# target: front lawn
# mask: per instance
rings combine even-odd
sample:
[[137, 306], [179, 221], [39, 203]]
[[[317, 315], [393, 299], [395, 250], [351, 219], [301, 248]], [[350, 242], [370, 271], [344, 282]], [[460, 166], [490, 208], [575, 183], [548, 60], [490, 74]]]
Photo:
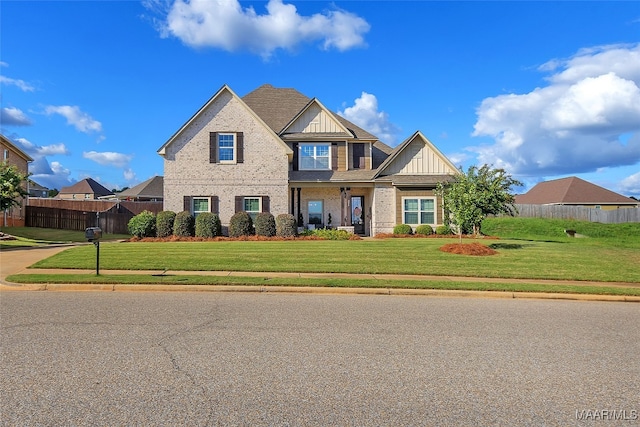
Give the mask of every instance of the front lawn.
[[[497, 247], [498, 255], [477, 257], [446, 253], [439, 250], [442, 245], [458, 241], [454, 239], [397, 239], [346, 241], [249, 241], [136, 243], [105, 243], [101, 245], [100, 269], [191, 271], [204, 270], [287, 272], [330, 272], [384, 274], [420, 274], [487, 277], [605, 281], [640, 282], [640, 243], [616, 247], [604, 239], [557, 238], [553, 241], [492, 240], [486, 239], [477, 241]], [[96, 253], [94, 246], [83, 246], [69, 249], [34, 265], [39, 268], [95, 269]]]

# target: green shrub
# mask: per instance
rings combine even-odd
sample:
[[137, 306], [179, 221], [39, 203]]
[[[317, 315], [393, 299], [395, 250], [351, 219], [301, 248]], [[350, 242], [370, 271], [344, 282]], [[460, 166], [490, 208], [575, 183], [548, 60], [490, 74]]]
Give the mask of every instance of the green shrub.
[[435, 233], [438, 235], [452, 235], [453, 233], [451, 229], [448, 225], [441, 225], [437, 227], [436, 228]]
[[430, 235], [434, 233], [433, 229], [430, 225], [426, 224], [423, 224], [416, 227], [415, 234], [422, 235]]
[[410, 225], [406, 224], [400, 224], [395, 226], [393, 230], [393, 234], [404, 235], [408, 235], [412, 234], [412, 229]]
[[281, 214], [276, 217], [276, 235], [280, 237], [293, 237], [297, 235], [297, 227], [298, 227], [296, 219], [293, 215], [289, 214]]
[[349, 240], [353, 234], [346, 231], [347, 230], [329, 229], [317, 229], [313, 230], [309, 230], [312, 232], [310, 234], [326, 240]]
[[128, 230], [131, 235], [142, 238], [147, 237], [155, 237], [156, 233], [156, 219], [154, 214], [150, 211], [144, 210], [144, 211], [135, 216], [129, 220], [128, 225]]
[[266, 212], [262, 212], [257, 214], [254, 225], [256, 235], [261, 236], [271, 237], [276, 235], [276, 225], [274, 216], [270, 213]]
[[195, 219], [195, 237], [210, 238], [222, 235], [221, 234], [221, 223], [218, 215], [210, 212], [203, 212], [198, 215]]
[[174, 222], [173, 232], [175, 236], [184, 237], [190, 237], [194, 236], [194, 224], [195, 220], [191, 213], [187, 211], [183, 211], [176, 214]]
[[173, 233], [173, 228], [176, 214], [172, 211], [162, 211], [157, 214], [156, 219], [156, 236], [162, 238], [171, 236]]
[[250, 215], [246, 212], [242, 211], [236, 213], [231, 217], [229, 225], [229, 236], [232, 237], [248, 236], [254, 234], [254, 229], [252, 220]]

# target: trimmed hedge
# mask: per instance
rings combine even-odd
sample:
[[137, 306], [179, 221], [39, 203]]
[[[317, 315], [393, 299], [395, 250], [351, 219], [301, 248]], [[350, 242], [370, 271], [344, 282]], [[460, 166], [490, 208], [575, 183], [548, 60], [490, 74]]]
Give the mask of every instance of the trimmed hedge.
[[393, 234], [401, 234], [408, 235], [412, 234], [412, 229], [410, 225], [406, 224], [399, 224], [395, 226], [393, 230]]
[[350, 240], [354, 234], [350, 233], [345, 230], [331, 229], [316, 229], [314, 230], [309, 230], [311, 235], [316, 236], [323, 239], [330, 240]]
[[453, 234], [453, 233], [449, 226], [445, 225], [441, 225], [441, 226], [436, 227], [435, 233], [438, 235], [449, 235]]
[[266, 212], [262, 212], [257, 214], [254, 225], [256, 235], [261, 236], [271, 237], [276, 235], [276, 225], [274, 216], [270, 213]]
[[296, 218], [290, 214], [280, 214], [275, 218], [276, 226], [276, 235], [280, 237], [295, 237], [297, 234], [297, 227], [298, 227]]
[[195, 219], [195, 237], [210, 238], [216, 237], [221, 235], [221, 223], [218, 215], [210, 212], [203, 212], [198, 215]]
[[156, 236], [162, 238], [171, 236], [173, 233], [173, 229], [176, 213], [172, 211], [162, 211], [157, 214], [156, 219]]
[[251, 216], [246, 212], [242, 211], [236, 213], [231, 217], [229, 225], [229, 236], [232, 237], [249, 236], [254, 234], [254, 230], [253, 223]]
[[147, 210], [145, 210], [140, 213], [129, 220], [128, 225], [128, 230], [131, 235], [141, 238], [148, 237], [154, 237], [156, 234], [156, 218], [154, 214]]
[[423, 224], [416, 227], [415, 234], [420, 235], [430, 235], [434, 233], [433, 229], [430, 225], [426, 224]]
[[176, 214], [174, 222], [173, 232], [175, 236], [184, 237], [190, 237], [194, 236], [194, 225], [195, 221], [193, 216], [187, 211], [183, 211]]

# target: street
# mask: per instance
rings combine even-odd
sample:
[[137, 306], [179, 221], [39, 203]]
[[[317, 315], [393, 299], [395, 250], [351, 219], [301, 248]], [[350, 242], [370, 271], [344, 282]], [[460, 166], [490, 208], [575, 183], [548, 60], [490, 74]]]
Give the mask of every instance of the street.
[[442, 425], [468, 426], [485, 425], [594, 425], [593, 411], [606, 411], [607, 425], [638, 425], [640, 421], [640, 305], [634, 303], [522, 300], [483, 298], [437, 298], [359, 295], [305, 295], [301, 294], [97, 292], [4, 292], [0, 294], [0, 417], [2, 426], [57, 425], [178, 425], [201, 426], [226, 425], [315, 425], [319, 426]]

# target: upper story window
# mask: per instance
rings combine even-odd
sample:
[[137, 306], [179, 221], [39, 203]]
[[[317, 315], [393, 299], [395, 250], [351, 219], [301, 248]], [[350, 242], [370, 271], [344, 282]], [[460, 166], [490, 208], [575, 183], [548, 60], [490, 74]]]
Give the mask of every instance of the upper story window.
[[4, 149], [3, 160], [5, 160], [5, 161], [9, 159], [9, 151], [8, 149]]
[[299, 154], [299, 170], [327, 170], [331, 169], [330, 159], [331, 145], [328, 143], [317, 143], [313, 144], [301, 143], [299, 146], [300, 153]]
[[220, 163], [234, 163], [236, 160], [235, 151], [235, 134], [231, 133], [218, 133], [218, 156]]
[[243, 132], [210, 132], [209, 159], [209, 163], [234, 164], [244, 162], [244, 154], [243, 150], [244, 144], [244, 137]]

